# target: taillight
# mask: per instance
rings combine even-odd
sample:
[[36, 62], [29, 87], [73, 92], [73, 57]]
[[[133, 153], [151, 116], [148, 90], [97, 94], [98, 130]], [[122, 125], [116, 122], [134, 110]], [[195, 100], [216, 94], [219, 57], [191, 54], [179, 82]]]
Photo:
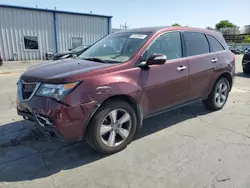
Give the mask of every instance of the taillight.
[[233, 53], [232, 52], [233, 57], [233, 61], [237, 60], [236, 59], [236, 55]]

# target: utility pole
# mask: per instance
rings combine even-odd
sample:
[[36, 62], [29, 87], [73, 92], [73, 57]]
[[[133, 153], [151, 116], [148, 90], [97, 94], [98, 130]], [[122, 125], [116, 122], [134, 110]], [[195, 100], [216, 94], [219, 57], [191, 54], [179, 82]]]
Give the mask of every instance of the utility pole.
[[129, 27], [125, 21], [125, 24], [124, 25], [120, 24], [120, 29], [128, 29]]

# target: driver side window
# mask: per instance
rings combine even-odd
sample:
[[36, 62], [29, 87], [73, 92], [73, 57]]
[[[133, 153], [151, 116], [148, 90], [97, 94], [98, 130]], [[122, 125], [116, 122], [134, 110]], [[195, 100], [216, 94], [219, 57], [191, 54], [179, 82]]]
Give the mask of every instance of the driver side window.
[[179, 32], [168, 32], [170, 33], [166, 33], [160, 36], [155, 40], [153, 41], [144, 55], [144, 58], [147, 59], [152, 55], [156, 53], [158, 54], [162, 54], [166, 55], [168, 60], [180, 58], [182, 57], [182, 48], [180, 34]]

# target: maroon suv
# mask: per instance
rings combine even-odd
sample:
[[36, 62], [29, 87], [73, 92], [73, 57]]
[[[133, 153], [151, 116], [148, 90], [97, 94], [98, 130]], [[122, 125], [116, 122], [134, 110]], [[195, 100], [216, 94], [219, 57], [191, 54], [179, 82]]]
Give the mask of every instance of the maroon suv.
[[184, 27], [156, 27], [150, 28], [131, 29], [111, 34], [98, 41], [76, 59], [59, 60], [30, 68], [21, 76], [18, 82], [18, 89], [17, 112], [27, 120], [36, 121], [39, 129], [46, 135], [50, 133], [64, 140], [80, 140], [85, 138], [92, 147], [101, 153], [113, 153], [121, 150], [130, 143], [137, 129], [142, 125], [143, 119], [172, 108], [185, 105], [198, 100], [202, 100], [206, 108], [213, 110], [220, 110], [226, 102], [233, 83], [235, 68], [235, 56], [228, 48], [226, 43], [221, 34], [214, 31]]

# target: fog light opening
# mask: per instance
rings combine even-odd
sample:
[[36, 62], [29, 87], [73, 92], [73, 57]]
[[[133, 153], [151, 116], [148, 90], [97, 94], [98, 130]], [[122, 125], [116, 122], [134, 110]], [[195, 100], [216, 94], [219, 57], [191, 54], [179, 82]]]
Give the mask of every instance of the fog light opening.
[[47, 118], [37, 114], [35, 114], [36, 119], [38, 122], [42, 127], [48, 126], [52, 127], [50, 126], [53, 126], [53, 123]]

